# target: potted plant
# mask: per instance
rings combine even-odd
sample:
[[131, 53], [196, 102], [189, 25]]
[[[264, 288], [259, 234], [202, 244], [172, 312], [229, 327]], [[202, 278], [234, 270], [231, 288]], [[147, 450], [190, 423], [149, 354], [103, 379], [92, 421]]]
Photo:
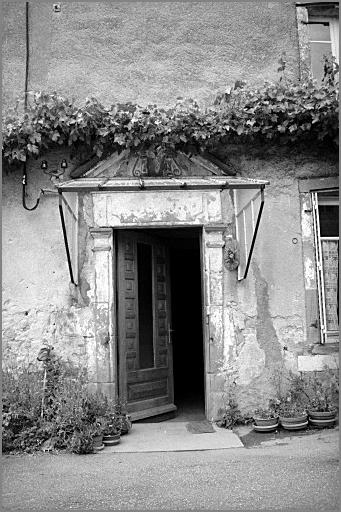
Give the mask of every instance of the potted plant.
[[278, 426], [278, 404], [275, 400], [270, 400], [267, 408], [259, 408], [254, 411], [253, 418], [254, 422], [253, 427], [255, 431], [264, 432], [271, 432], [275, 430]]
[[121, 414], [120, 417], [120, 426], [121, 436], [124, 435], [128, 434], [132, 427], [132, 423], [129, 415], [127, 414]]
[[280, 423], [283, 428], [287, 430], [298, 430], [306, 428], [308, 424], [308, 418], [306, 409], [304, 405], [297, 400], [292, 400], [292, 398], [289, 394], [279, 407], [280, 418], [279, 416]]
[[79, 428], [73, 432], [73, 434], [68, 438], [67, 443], [67, 447], [72, 453], [81, 454], [86, 454], [93, 453], [94, 449], [94, 444], [93, 429], [91, 425], [85, 425], [81, 428]]
[[125, 435], [131, 430], [132, 426], [131, 417], [127, 414], [126, 409], [126, 404], [120, 401], [117, 401], [113, 406], [113, 413], [118, 419], [120, 427], [121, 435]]
[[306, 383], [302, 375], [295, 374], [290, 370], [284, 377], [286, 384], [277, 389], [281, 390], [278, 395], [279, 405], [278, 403], [279, 419], [280, 425], [287, 430], [298, 430], [306, 428], [308, 424], [307, 407], [309, 398], [306, 392]]
[[309, 390], [311, 393], [311, 397], [308, 410], [309, 422], [312, 426], [319, 428], [330, 427], [334, 426], [336, 421], [337, 411], [335, 404], [338, 398], [338, 387], [337, 376], [333, 374], [328, 376], [328, 380], [324, 382], [316, 378], [316, 375], [309, 380]]
[[96, 452], [101, 450], [104, 448], [103, 439], [103, 428], [100, 422], [96, 421], [96, 422], [92, 424], [90, 429], [91, 431], [93, 442], [93, 450]]
[[120, 425], [120, 419], [114, 415], [110, 415], [106, 417], [105, 422], [103, 426], [103, 442], [105, 446], [110, 446], [117, 445], [120, 441], [121, 432]]

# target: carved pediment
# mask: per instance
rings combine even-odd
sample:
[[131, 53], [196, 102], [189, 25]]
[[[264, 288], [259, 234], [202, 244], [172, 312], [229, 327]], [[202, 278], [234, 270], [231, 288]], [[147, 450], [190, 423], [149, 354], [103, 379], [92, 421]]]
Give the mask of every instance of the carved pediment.
[[235, 170], [227, 164], [220, 162], [213, 155], [195, 155], [189, 156], [181, 152], [175, 152], [171, 154], [160, 153], [158, 154], [153, 153], [135, 154], [127, 149], [119, 154], [115, 153], [111, 155], [106, 159], [99, 162], [90, 169], [84, 169], [85, 172], [74, 172], [74, 178], [104, 178], [127, 177], [172, 177], [189, 176], [236, 175]]

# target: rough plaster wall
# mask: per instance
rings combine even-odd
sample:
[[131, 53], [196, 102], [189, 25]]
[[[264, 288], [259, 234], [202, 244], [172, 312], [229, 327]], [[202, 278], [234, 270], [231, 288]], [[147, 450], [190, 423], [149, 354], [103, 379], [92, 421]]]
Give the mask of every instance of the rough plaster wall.
[[[81, 364], [87, 364], [87, 337], [91, 335], [89, 310], [79, 307], [74, 295], [69, 287], [69, 277], [65, 250], [58, 208], [58, 199], [56, 193], [42, 195], [38, 209], [31, 212], [24, 210], [21, 197], [22, 191], [22, 168], [13, 169], [3, 174], [2, 219], [2, 236], [3, 246], [2, 267], [3, 297], [3, 314], [2, 319], [4, 364], [34, 363], [39, 350], [44, 342], [50, 343], [55, 346], [57, 354]], [[41, 189], [53, 190], [54, 186], [50, 179], [39, 168], [40, 161], [28, 168], [28, 190], [27, 205], [31, 208], [35, 203]], [[59, 163], [64, 154], [63, 150], [48, 156], [51, 169]]]
[[18, 94], [22, 95], [25, 87], [25, 71], [26, 49], [25, 36], [26, 38], [25, 25], [25, 2], [4, 2], [2, 5], [2, 16], [3, 14], [2, 28], [2, 91], [3, 111], [13, 106], [13, 101]]
[[[173, 104], [178, 95], [205, 100], [216, 91], [234, 83], [236, 79], [255, 82], [276, 78], [279, 57], [284, 50], [287, 54], [289, 75], [298, 76], [298, 43], [295, 4], [290, 0], [273, 2], [132, 2], [61, 2], [61, 13], [53, 13], [52, 2], [30, 1], [30, 55], [29, 88], [35, 90], [55, 90], [83, 101], [88, 96], [94, 96], [106, 103], [131, 101], [143, 104], [156, 103], [163, 105]], [[10, 105], [16, 95], [24, 90], [25, 34], [25, 2], [8, 2], [4, 3], [3, 91], [5, 107]]]
[[[297, 357], [302, 354], [308, 354], [311, 348], [311, 340], [306, 337], [306, 300], [304, 280], [300, 202], [297, 177], [335, 176], [338, 172], [337, 165], [333, 159], [324, 158], [318, 159], [296, 154], [289, 157], [279, 151], [277, 157], [266, 155], [260, 156], [247, 151], [242, 155], [234, 155], [230, 152], [230, 158], [243, 176], [269, 179], [270, 185], [266, 187], [264, 210], [258, 234], [251, 266], [247, 279], [237, 283], [236, 273], [225, 271], [225, 309], [224, 313], [225, 333], [224, 360], [221, 372], [236, 382], [239, 405], [244, 414], [250, 412], [257, 406], [264, 405], [273, 392], [270, 376], [282, 365], [297, 372]], [[293, 239], [297, 239], [297, 243], [293, 243]]]
[[[305, 338], [305, 297], [299, 196], [297, 177], [337, 176], [337, 166], [334, 161], [326, 158], [317, 159], [294, 155], [289, 156], [277, 149], [277, 155], [258, 155], [247, 149], [244, 154], [230, 152], [231, 159], [242, 175], [270, 179], [270, 185], [266, 187], [265, 206], [249, 274], [245, 281], [237, 283], [236, 272], [224, 271], [224, 347], [215, 364], [216, 370], [209, 376], [217, 397], [216, 406], [221, 399], [225, 375], [230, 372], [237, 378], [240, 408], [247, 411], [264, 402], [271, 391], [269, 380], [271, 370], [278, 362], [296, 370], [298, 354], [309, 354], [310, 340]], [[56, 197], [52, 195], [44, 195], [38, 209], [29, 213], [21, 207], [21, 169], [3, 177], [3, 299], [4, 303], [3, 324], [3, 348], [5, 365], [11, 361], [34, 361], [43, 341], [51, 342], [60, 354], [84, 365], [95, 359], [94, 346], [93, 318], [89, 306], [89, 290], [93, 288], [93, 266], [89, 227], [94, 225], [93, 208], [90, 193], [79, 199], [81, 212], [79, 268], [80, 272], [80, 296], [70, 293], [69, 277]], [[40, 188], [53, 189], [53, 183], [39, 170], [40, 159], [29, 167], [29, 206], [34, 204]], [[52, 169], [66, 154], [61, 150], [46, 156]], [[229, 191], [224, 191], [226, 201], [224, 212], [226, 224], [232, 229], [231, 209], [227, 205]], [[298, 244], [292, 244], [292, 238], [297, 238]]]

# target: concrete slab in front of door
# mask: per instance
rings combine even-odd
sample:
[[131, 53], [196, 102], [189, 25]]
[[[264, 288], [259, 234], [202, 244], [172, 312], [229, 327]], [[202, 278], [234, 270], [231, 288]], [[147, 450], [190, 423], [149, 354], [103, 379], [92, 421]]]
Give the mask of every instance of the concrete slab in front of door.
[[170, 422], [166, 421], [161, 423], [146, 423], [134, 424], [129, 434], [122, 437], [119, 445], [107, 447], [100, 453], [117, 453], [158, 452], [192, 451], [213, 450], [233, 448], [243, 448], [243, 445], [237, 435], [230, 430], [218, 428], [214, 426], [215, 433], [207, 433], [193, 434], [186, 429], [187, 422]]

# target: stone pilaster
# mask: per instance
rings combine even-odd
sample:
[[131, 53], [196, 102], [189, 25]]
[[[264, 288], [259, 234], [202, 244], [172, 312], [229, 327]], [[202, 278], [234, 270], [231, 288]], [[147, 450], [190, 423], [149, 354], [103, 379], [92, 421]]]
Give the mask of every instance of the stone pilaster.
[[113, 274], [112, 276], [114, 251], [113, 250], [113, 236], [112, 229], [108, 228], [89, 229], [93, 240], [94, 275], [91, 305], [93, 312], [95, 337], [93, 349], [90, 355], [89, 360], [91, 387], [95, 390], [101, 391], [114, 398], [117, 392], [116, 385], [116, 344], [114, 320], [114, 314]]
[[205, 278], [205, 303], [206, 341], [205, 345], [206, 367], [206, 413], [208, 418], [216, 418], [219, 407], [222, 405], [223, 381], [219, 376], [223, 355], [223, 331], [224, 329], [223, 322], [223, 248], [224, 244], [223, 233], [225, 229], [224, 225], [217, 226], [206, 226], [204, 232], [204, 256]]

